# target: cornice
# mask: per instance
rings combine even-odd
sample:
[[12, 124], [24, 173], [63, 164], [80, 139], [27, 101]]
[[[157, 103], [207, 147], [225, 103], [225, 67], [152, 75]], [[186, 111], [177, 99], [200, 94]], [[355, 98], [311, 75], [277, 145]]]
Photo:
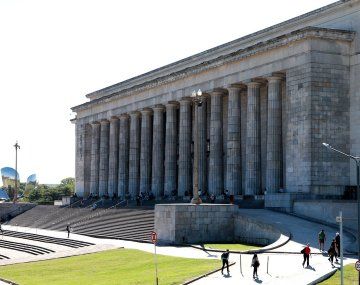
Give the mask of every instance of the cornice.
[[[270, 50], [284, 46], [296, 41], [312, 38], [318, 38], [330, 40], [350, 42], [354, 39], [355, 32], [346, 30], [332, 29], [313, 27], [306, 27], [274, 38], [266, 41], [260, 42], [245, 48], [239, 49], [233, 52], [196, 64], [174, 72], [170, 72], [167, 74], [148, 81], [146, 81], [128, 88], [121, 89], [121, 84], [119, 84], [118, 89], [114, 89], [111, 93], [72, 108], [72, 111], [76, 112], [82, 110], [87, 109], [88, 107], [101, 102], [107, 102], [114, 99], [127, 96], [131, 94], [172, 82], [210, 69], [215, 68], [230, 62], [237, 61]], [[97, 92], [102, 92], [101, 90]]]

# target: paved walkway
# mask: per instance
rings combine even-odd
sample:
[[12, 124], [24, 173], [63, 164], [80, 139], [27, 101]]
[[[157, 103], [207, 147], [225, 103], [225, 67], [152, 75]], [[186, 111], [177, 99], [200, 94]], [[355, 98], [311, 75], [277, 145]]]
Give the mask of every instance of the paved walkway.
[[[292, 240], [283, 246], [268, 253], [259, 255], [260, 262], [259, 275], [259, 280], [252, 280], [252, 267], [250, 267], [252, 255], [242, 254], [241, 256], [242, 274], [240, 271], [240, 255], [236, 254], [230, 254], [230, 260], [237, 262], [230, 270], [231, 274], [228, 276], [224, 276], [220, 273], [216, 273], [192, 283], [198, 285], [204, 284], [208, 285], [217, 284], [280, 284], [308, 284], [333, 270], [333, 268], [327, 259], [327, 257], [322, 255], [317, 248], [317, 233], [323, 228], [329, 237], [325, 248], [328, 248], [330, 238], [335, 235], [336, 229], [324, 226], [298, 218], [284, 214], [265, 210], [239, 210], [240, 214], [247, 215], [260, 220], [266, 223], [277, 224], [292, 233]], [[72, 239], [90, 242], [96, 244], [78, 249], [69, 249], [62, 246], [39, 243], [37, 244], [56, 250], [54, 253], [38, 256], [27, 256], [20, 252], [11, 251], [7, 252], [11, 258], [10, 260], [0, 260], [0, 265], [10, 264], [63, 257], [68, 256], [84, 254], [122, 247], [150, 252], [154, 252], [154, 246], [150, 244], [118, 240], [93, 238], [76, 234], [71, 234], [70, 238]], [[187, 247], [158, 246], [157, 249], [158, 254], [190, 258], [213, 259], [219, 259], [221, 254]], [[67, 234], [63, 232], [4, 225], [4, 229], [33, 233], [55, 237], [66, 238]], [[311, 267], [307, 268], [302, 268], [302, 255], [298, 254], [303, 247], [309, 241], [313, 252], [319, 254], [314, 254], [310, 260]], [[353, 242], [352, 237], [345, 234], [343, 238], [344, 242], [344, 248], [349, 243]], [[35, 242], [27, 240], [8, 237], [3, 238], [15, 241], [16, 240], [25, 243], [35, 244]], [[345, 264], [356, 261], [355, 260], [347, 258]], [[2, 250], [2, 254], [7, 255]]]

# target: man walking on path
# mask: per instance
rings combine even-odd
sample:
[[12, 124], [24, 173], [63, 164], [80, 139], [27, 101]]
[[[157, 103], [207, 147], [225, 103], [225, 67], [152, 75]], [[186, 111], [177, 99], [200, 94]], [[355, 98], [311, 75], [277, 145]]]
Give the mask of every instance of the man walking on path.
[[303, 264], [302, 262], [303, 268], [306, 261], [307, 263], [307, 267], [309, 267], [309, 259], [311, 251], [309, 245], [308, 243], [305, 248], [300, 252], [303, 253]]
[[338, 258], [337, 257], [341, 256], [340, 255], [340, 238], [341, 238], [339, 233], [337, 232], [335, 237], [336, 249], [337, 249], [335, 257], [336, 259], [336, 262], [338, 262]]
[[70, 234], [71, 229], [70, 225], [68, 224], [66, 228], [66, 230], [68, 234], [68, 239]]
[[229, 261], [228, 263], [229, 257], [229, 249], [227, 249], [226, 252], [222, 253], [221, 257], [222, 261], [222, 267], [221, 272], [223, 275], [223, 271], [226, 264], [227, 267], [227, 271], [228, 275], [230, 274], [229, 269]]
[[324, 245], [326, 240], [326, 236], [324, 231], [323, 229], [319, 232], [318, 237], [319, 245], [319, 249], [320, 251], [324, 251]]

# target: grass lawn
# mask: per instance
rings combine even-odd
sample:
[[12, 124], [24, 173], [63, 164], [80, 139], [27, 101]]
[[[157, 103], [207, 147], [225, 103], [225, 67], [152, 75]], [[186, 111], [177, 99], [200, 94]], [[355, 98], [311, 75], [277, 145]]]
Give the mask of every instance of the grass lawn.
[[[123, 249], [117, 249], [91, 254], [51, 260], [4, 266], [0, 268], [0, 277], [4, 278], [23, 285], [53, 285], [64, 284], [69, 285], [76, 284], [87, 285], [91, 284], [102, 285], [113, 285], [154, 284], [155, 275], [154, 262], [154, 255], [137, 250]], [[181, 258], [158, 255], [158, 268], [159, 284], [163, 285], [168, 284], [180, 284], [185, 281], [220, 267], [220, 262], [216, 260], [206, 260]]]
[[207, 248], [223, 250], [229, 249], [231, 251], [244, 251], [262, 248], [259, 246], [254, 245], [238, 244], [205, 244], [203, 245]]
[[[358, 283], [358, 273], [355, 268], [354, 264], [351, 264], [344, 266], [344, 285], [357, 285]], [[333, 276], [323, 282], [322, 282], [319, 284], [326, 285], [336, 285], [340, 284], [340, 271], [337, 271]]]

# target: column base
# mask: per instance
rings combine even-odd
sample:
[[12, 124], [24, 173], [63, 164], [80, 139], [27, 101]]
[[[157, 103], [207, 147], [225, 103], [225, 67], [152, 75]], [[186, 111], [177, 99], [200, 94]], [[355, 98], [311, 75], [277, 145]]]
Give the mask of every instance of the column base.
[[197, 204], [198, 205], [202, 203], [202, 201], [200, 197], [195, 198], [195, 197], [191, 199], [191, 204]]

